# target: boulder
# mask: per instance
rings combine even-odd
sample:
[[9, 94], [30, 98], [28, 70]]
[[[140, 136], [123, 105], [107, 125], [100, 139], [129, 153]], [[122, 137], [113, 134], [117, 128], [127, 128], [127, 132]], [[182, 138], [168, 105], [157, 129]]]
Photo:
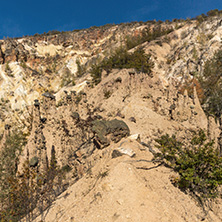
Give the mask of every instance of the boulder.
[[[104, 120], [96, 120], [92, 122], [92, 130], [95, 135], [95, 139], [97, 143], [101, 145], [101, 148], [103, 148], [109, 145], [110, 144], [110, 140], [116, 142], [116, 143], [120, 141], [123, 137], [126, 137], [130, 135], [130, 131], [129, 128], [124, 121], [115, 119], [110, 121]], [[108, 137], [109, 134], [109, 139]]]
[[53, 100], [55, 99], [55, 96], [48, 92], [46, 92], [41, 95], [47, 98], [49, 98]]
[[30, 167], [36, 167], [37, 166], [39, 161], [38, 158], [39, 157], [34, 156], [34, 158], [33, 156], [29, 162]]
[[128, 139], [138, 141], [136, 142], [141, 142], [140, 135], [141, 134], [132, 134], [134, 135], [130, 135], [128, 138]]
[[72, 111], [71, 116], [77, 123], [79, 121], [80, 117], [78, 113], [79, 112], [73, 112]]
[[114, 149], [112, 153], [112, 158], [114, 158], [124, 155], [128, 155], [130, 157], [134, 157], [136, 155], [134, 151], [132, 149], [128, 148], [119, 147], [119, 148]]

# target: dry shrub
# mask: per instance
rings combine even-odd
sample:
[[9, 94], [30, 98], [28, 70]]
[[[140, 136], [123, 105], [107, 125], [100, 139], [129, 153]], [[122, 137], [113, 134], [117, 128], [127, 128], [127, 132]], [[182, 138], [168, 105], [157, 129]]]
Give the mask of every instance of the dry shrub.
[[188, 93], [188, 97], [189, 96], [193, 97], [194, 87], [196, 87], [197, 95], [200, 101], [200, 103], [203, 103], [204, 97], [204, 92], [199, 82], [196, 78], [192, 78], [194, 79], [186, 81], [179, 87], [179, 93], [180, 91], [183, 95], [186, 89]]

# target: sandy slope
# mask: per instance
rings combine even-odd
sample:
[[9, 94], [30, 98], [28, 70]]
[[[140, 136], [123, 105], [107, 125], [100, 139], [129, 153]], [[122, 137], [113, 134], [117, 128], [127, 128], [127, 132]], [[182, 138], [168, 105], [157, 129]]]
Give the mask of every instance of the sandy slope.
[[[203, 211], [196, 200], [181, 191], [172, 184], [170, 178], [177, 175], [170, 169], [151, 162], [153, 155], [148, 148], [143, 146], [135, 140], [131, 140], [128, 138], [101, 150], [96, 149], [90, 158], [96, 163], [86, 174], [61, 195], [43, 215], [35, 220], [37, 222], [41, 221], [51, 222], [62, 221], [83, 222], [111, 222], [115, 221], [123, 222], [128, 221], [135, 222], [139, 221], [144, 222], [163, 222], [167, 221], [172, 222], [188, 221], [192, 222], [197, 221], [222, 221], [221, 205], [214, 205], [207, 215]], [[99, 106], [100, 113], [103, 117], [122, 119], [126, 122], [130, 129], [131, 134], [139, 133], [143, 142], [150, 144], [152, 149], [156, 149], [154, 139], [166, 133], [175, 133], [179, 136], [186, 137], [189, 133], [189, 129], [198, 129], [198, 118], [206, 119], [205, 115], [198, 111], [197, 102], [195, 105], [198, 115], [191, 116], [187, 121], [178, 121], [170, 119], [168, 115], [170, 103], [158, 82], [158, 78], [151, 78], [142, 74], [129, 77], [129, 70], [121, 70], [112, 73], [104, 78], [100, 84], [92, 89], [88, 89], [87, 94], [88, 102]], [[124, 156], [112, 158], [112, 150], [119, 147], [130, 148], [137, 154], [134, 157]], [[104, 98], [104, 90], [110, 90], [111, 94], [110, 98]], [[84, 107], [80, 106], [78, 109], [80, 116], [84, 117]], [[119, 76], [122, 79], [121, 84], [115, 81]], [[130, 117], [134, 117], [136, 122], [130, 121]], [[157, 100], [159, 105], [156, 111], [155, 106]], [[152, 94], [152, 99], [146, 96]], [[152, 83], [152, 87], [148, 86]]]
[[[111, 145], [106, 151], [98, 151], [97, 155], [102, 157], [100, 161], [92, 170], [60, 196], [44, 214], [42, 219], [47, 222], [65, 221], [80, 222], [102, 222], [125, 221], [134, 222], [138, 221], [143, 222], [154, 222], [159, 221], [163, 222], [167, 221], [171, 222], [190, 221], [200, 221], [205, 218], [207, 218], [203, 221], [222, 221], [222, 213], [217, 215], [214, 213], [219, 213], [219, 209], [215, 212], [210, 211], [207, 216], [203, 212], [197, 205], [196, 201], [173, 186], [170, 180], [170, 176], [174, 175], [171, 169], [149, 162], [140, 160], [152, 160], [152, 154], [137, 142], [128, 140], [124, 144], [124, 146], [130, 148], [136, 152], [136, 156], [132, 158], [128, 156], [123, 156], [112, 159], [111, 152], [119, 144]], [[41, 221], [40, 217], [34, 221]]]

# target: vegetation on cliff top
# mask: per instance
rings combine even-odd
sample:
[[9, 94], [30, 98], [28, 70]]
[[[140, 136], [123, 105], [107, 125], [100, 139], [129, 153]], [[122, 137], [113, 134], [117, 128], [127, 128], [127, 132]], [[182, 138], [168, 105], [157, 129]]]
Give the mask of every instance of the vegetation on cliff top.
[[[186, 19], [172, 19], [172, 22], [181, 22], [193, 20], [197, 20], [200, 24], [201, 23], [205, 21], [209, 18], [216, 16], [221, 16], [222, 14], [222, 10], [214, 9], [209, 11], [206, 14], [202, 13], [202, 14], [191, 19], [189, 18], [185, 20]], [[76, 30], [68, 31], [50, 30], [50, 31], [40, 34], [38, 33], [34, 34], [34, 37], [40, 37], [56, 35], [61, 35], [82, 31], [78, 29], [74, 29]], [[112, 27], [116, 25], [116, 24], [112, 23], [114, 24], [108, 24], [101, 26], [93, 26], [89, 28], [85, 29], [81, 29], [84, 31], [87, 30], [91, 30], [90, 31], [99, 29], [103, 30], [103, 31]], [[147, 24], [153, 24], [162, 23], [162, 21], [150, 20], [149, 21], [143, 22], [134, 22], [124, 23], [120, 23], [119, 26], [129, 26], [132, 24], [138, 23]], [[169, 19], [164, 22], [166, 23], [170, 23]], [[16, 37], [13, 39], [18, 39], [18, 37]], [[25, 37], [29, 37], [27, 34]]]

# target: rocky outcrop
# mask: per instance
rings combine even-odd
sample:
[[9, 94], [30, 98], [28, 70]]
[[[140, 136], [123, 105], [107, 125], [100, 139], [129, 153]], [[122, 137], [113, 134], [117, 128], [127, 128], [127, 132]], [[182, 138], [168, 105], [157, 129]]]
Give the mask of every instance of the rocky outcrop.
[[5, 124], [5, 128], [4, 133], [2, 136], [1, 140], [0, 141], [0, 153], [2, 149], [2, 148], [5, 144], [8, 136], [10, 136], [10, 130], [11, 126], [7, 124]]
[[[122, 138], [130, 135], [130, 131], [127, 125], [121, 120], [120, 120], [115, 119], [110, 121], [100, 120], [96, 120], [92, 122], [92, 130], [95, 135], [95, 141], [99, 148], [103, 148], [109, 145], [110, 145], [110, 141], [119, 142]], [[108, 138], [109, 136], [109, 140]]]
[[[20, 164], [18, 168], [18, 172], [22, 172], [23, 168], [25, 162], [30, 160], [30, 166], [33, 165], [37, 166], [37, 164], [41, 171], [42, 170], [47, 170], [48, 164], [48, 160], [46, 152], [46, 139], [43, 133], [43, 131], [44, 125], [43, 125], [40, 113], [40, 104], [38, 100], [35, 100], [34, 106], [33, 109], [33, 115], [32, 130], [27, 144], [20, 158]], [[34, 162], [36, 163], [34, 165], [33, 161]]]
[[[186, 90], [182, 93], [178, 86], [183, 86], [187, 79], [193, 79], [197, 72], [202, 74], [204, 62], [220, 47], [220, 41], [222, 33], [220, 18], [215, 18], [211, 22], [206, 21], [200, 26], [193, 20], [186, 24], [182, 22], [163, 23], [160, 27], [169, 28], [180, 26], [170, 33], [151, 41], [144, 42], [141, 46], [148, 53], [155, 64], [152, 74], [138, 73], [133, 69], [115, 69], [109, 72], [103, 71], [101, 75], [101, 82], [97, 85], [93, 85], [90, 71], [92, 66], [110, 55], [116, 48], [124, 44], [123, 40], [127, 36], [139, 36], [144, 28], [153, 29], [156, 23], [141, 23], [114, 25], [66, 33], [53, 32], [47, 35], [36, 35], [32, 37], [17, 39], [8, 39], [0, 42], [0, 97], [1, 101], [0, 120], [0, 128], [6, 126], [0, 147], [4, 145], [6, 138], [9, 132], [8, 122], [12, 127], [19, 124], [27, 126], [25, 130], [30, 133], [27, 144], [22, 153], [18, 170], [22, 172], [24, 163], [28, 161], [30, 167], [43, 171], [47, 170], [53, 158], [64, 172], [69, 171], [68, 178], [75, 181], [86, 175], [86, 180], [92, 176], [91, 171], [98, 162], [104, 162], [103, 157], [107, 158], [113, 165], [122, 160], [127, 161], [132, 165], [121, 167], [126, 173], [133, 173], [132, 164], [144, 162], [150, 165], [153, 154], [159, 152], [155, 145], [155, 139], [164, 134], [176, 134], [180, 138], [185, 140], [196, 130], [203, 129], [207, 132], [210, 139], [215, 141], [215, 148], [222, 150], [222, 140], [221, 129], [212, 116], [207, 117], [202, 109], [195, 86], [192, 94]], [[150, 173], [150, 169], [158, 168], [154, 165], [147, 167], [139, 165], [134, 168], [138, 171], [143, 169]], [[106, 172], [97, 172], [96, 182], [106, 176]], [[77, 76], [78, 64], [84, 67], [85, 73]], [[98, 197], [102, 198], [98, 191], [89, 204], [94, 203]], [[112, 221], [118, 218], [118, 214], [113, 211]], [[108, 190], [113, 188], [103, 184], [102, 189]], [[148, 178], [142, 187], [147, 187]], [[118, 200], [115, 204], [121, 205], [122, 201]], [[186, 210], [181, 218], [187, 217]], [[161, 220], [156, 215], [156, 221]], [[86, 193], [91, 191], [88, 187]], [[118, 185], [118, 190], [123, 190]], [[159, 186], [154, 186], [153, 191]], [[114, 174], [118, 174], [117, 168]], [[141, 179], [145, 175], [140, 174]], [[143, 159], [148, 156], [149, 160]], [[152, 179], [156, 178], [154, 173]], [[138, 189], [134, 188], [132, 193]], [[129, 138], [130, 133], [134, 134]], [[177, 214], [182, 210], [178, 209]], [[124, 189], [128, 187], [124, 184]]]
[[66, 95], [64, 101], [68, 99], [64, 104], [57, 109], [56, 106], [55, 96], [47, 92], [43, 94], [43, 101], [35, 100], [33, 107], [33, 116], [32, 129], [26, 146], [20, 159], [20, 163], [18, 170], [22, 172], [25, 161], [28, 160], [31, 167], [36, 167], [41, 171], [47, 170], [52, 157], [52, 149], [57, 162], [60, 167], [66, 167], [68, 166], [76, 177], [81, 177], [88, 168], [95, 164], [95, 160], [91, 158], [92, 155], [95, 150], [103, 148], [109, 145], [111, 141], [116, 142], [129, 135], [129, 128], [123, 121], [115, 119], [110, 121], [97, 119], [97, 115], [93, 116], [88, 116], [85, 120], [80, 117], [79, 113], [73, 110], [77, 110], [78, 104], [76, 104], [76, 97]]
[[[101, 157], [97, 163], [87, 174], [77, 181], [62, 194], [57, 199], [42, 215], [45, 221], [54, 221], [58, 220], [65, 221], [91, 221], [96, 222], [105, 221], [109, 222], [118, 221], [138, 221], [143, 222], [170, 221], [174, 222], [195, 221], [211, 221], [220, 222], [222, 217], [221, 210], [221, 205], [213, 205], [206, 215], [199, 205], [190, 195], [186, 194], [172, 184], [170, 178], [177, 177], [177, 174], [173, 173], [171, 168], [159, 165], [152, 161], [153, 156], [149, 151], [141, 150], [141, 144], [135, 140], [127, 138], [107, 148], [108, 153], [102, 154], [105, 150], [98, 150], [97, 154]], [[123, 152], [117, 156], [116, 150], [120, 151], [119, 147], [124, 148]], [[40, 216], [33, 221], [36, 222], [41, 221]], [[133, 157], [128, 156], [127, 153], [131, 155], [134, 153]], [[114, 153], [113, 157], [110, 153]]]
[[[26, 110], [35, 98], [40, 99], [42, 94], [46, 91], [57, 92], [56, 96], [58, 99], [60, 89], [65, 90], [72, 87], [76, 91], [80, 91], [90, 83], [89, 71], [92, 65], [103, 58], [109, 56], [109, 53], [114, 51], [117, 46], [124, 44], [123, 40], [127, 36], [135, 37], [141, 35], [143, 28], [153, 29], [154, 25], [166, 29], [173, 29], [175, 30], [165, 36], [161, 36], [158, 40], [143, 43], [146, 53], [150, 53], [155, 66], [153, 69], [153, 77], [158, 76], [160, 83], [166, 87], [172, 83], [183, 84], [186, 79], [194, 75], [203, 71], [203, 65], [208, 58], [212, 57], [214, 52], [219, 48], [220, 44], [221, 30], [219, 25], [222, 20], [216, 17], [210, 20], [206, 20], [200, 27], [194, 20], [188, 24], [184, 21], [159, 24], [149, 22], [145, 23], [138, 23], [114, 25], [109, 25], [71, 32], [64, 33], [54, 32], [49, 32], [48, 34], [31, 36], [15, 39], [6, 39], [0, 41], [0, 98], [3, 98], [9, 102], [12, 110], [18, 113], [19, 117], [26, 118]], [[182, 95], [168, 96], [179, 100], [174, 103], [170, 102], [172, 118], [184, 121], [192, 115], [196, 115], [193, 122], [198, 118], [200, 110], [196, 111], [191, 109], [187, 114], [183, 113], [183, 100]], [[159, 101], [153, 100], [153, 106], [160, 114], [167, 115], [169, 108], [160, 108], [166, 101], [160, 99]], [[73, 81], [78, 69], [76, 61], [80, 61], [81, 65], [85, 66], [86, 72], [80, 82], [78, 78]], [[130, 70], [131, 76], [131, 88], [135, 88], [142, 87], [142, 81], [138, 82], [134, 81], [135, 72]], [[4, 119], [0, 116], [0, 130], [3, 131]], [[121, 85], [122, 79], [117, 77], [116, 80], [116, 86]], [[12, 114], [10, 118], [13, 123], [17, 121]], [[152, 81], [146, 84], [148, 87], [153, 86]], [[206, 126], [206, 118], [201, 124]], [[177, 111], [174, 110], [174, 105], [178, 106]]]

